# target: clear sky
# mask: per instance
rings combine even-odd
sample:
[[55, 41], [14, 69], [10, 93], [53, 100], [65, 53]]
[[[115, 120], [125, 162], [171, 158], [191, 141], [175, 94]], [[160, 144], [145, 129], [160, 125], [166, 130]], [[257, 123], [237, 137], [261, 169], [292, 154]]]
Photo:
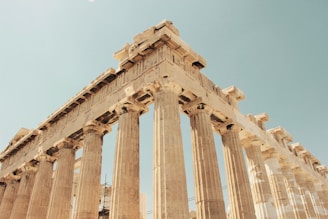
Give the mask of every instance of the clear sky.
[[[109, 67], [116, 68], [118, 63], [113, 59], [112, 54], [120, 49], [128, 42], [132, 42], [133, 36], [165, 19], [171, 20], [180, 31], [181, 36], [193, 49], [207, 60], [207, 68], [202, 70], [205, 75], [222, 88], [236, 84], [246, 95], [246, 99], [240, 103], [240, 109], [245, 114], [256, 114], [266, 112], [270, 117], [267, 129], [282, 125], [294, 138], [294, 142], [300, 142], [327, 166], [328, 147], [327, 149], [328, 123], [327, 111], [328, 105], [328, 42], [328, 2], [324, 0], [309, 1], [305, 0], [292, 1], [288, 0], [264, 1], [255, 0], [243, 1], [228, 1], [216, 0], [198, 1], [190, 0], [168, 1], [144, 0], [134, 1], [92, 0], [55, 0], [44, 1], [38, 0], [11, 0], [0, 1], [0, 150], [4, 149], [20, 127], [33, 129], [69, 99]], [[152, 126], [152, 111], [141, 118], [141, 150], [142, 156], [141, 171], [142, 177], [141, 190], [147, 193], [147, 200], [151, 204]], [[189, 119], [182, 115], [183, 138], [186, 158], [189, 197], [193, 198]], [[103, 161], [103, 181], [106, 172], [109, 183], [111, 179], [116, 130], [113, 126], [113, 132], [105, 137]], [[222, 184], [226, 186], [222, 161], [222, 151], [219, 137], [216, 135], [217, 151], [219, 156], [222, 179]], [[147, 209], [152, 210], [149, 204]]]

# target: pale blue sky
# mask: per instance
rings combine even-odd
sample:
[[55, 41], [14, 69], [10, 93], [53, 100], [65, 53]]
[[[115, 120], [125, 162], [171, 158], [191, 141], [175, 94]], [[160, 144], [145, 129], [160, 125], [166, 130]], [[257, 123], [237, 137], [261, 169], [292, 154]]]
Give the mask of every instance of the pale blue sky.
[[[181, 0], [154, 1], [146, 0], [133, 1], [77, 0], [67, 1], [15, 0], [7, 1], [1, 0], [0, 5], [0, 149], [2, 151], [21, 126], [32, 129], [110, 66], [116, 68], [118, 63], [112, 58], [112, 54], [123, 47], [125, 43], [132, 41], [134, 35], [166, 19], [173, 21], [180, 32], [181, 36], [193, 49], [207, 60], [207, 68], [202, 71], [205, 75], [222, 88], [235, 84], [246, 94], [246, 99], [239, 105], [243, 114], [267, 112], [271, 119], [266, 128], [270, 128], [281, 125], [294, 137], [294, 142], [299, 141], [327, 166], [328, 151], [327, 145], [328, 127], [327, 107], [328, 79], [328, 2], [324, 0], [307, 1], [303, 0], [293, 1], [289, 0], [265, 1], [254, 0], [244, 1], [231, 1], [209, 0], [205, 1]], [[142, 137], [141, 150], [143, 159], [141, 172], [143, 177], [142, 190], [151, 195], [151, 184], [152, 112], [142, 117]], [[185, 147], [189, 197], [193, 197], [189, 126], [187, 117], [182, 116], [182, 123]], [[104, 153], [104, 171], [111, 179], [115, 130], [105, 138]], [[222, 160], [220, 140], [216, 135], [216, 142], [221, 166]], [[223, 176], [222, 183], [227, 185]]]

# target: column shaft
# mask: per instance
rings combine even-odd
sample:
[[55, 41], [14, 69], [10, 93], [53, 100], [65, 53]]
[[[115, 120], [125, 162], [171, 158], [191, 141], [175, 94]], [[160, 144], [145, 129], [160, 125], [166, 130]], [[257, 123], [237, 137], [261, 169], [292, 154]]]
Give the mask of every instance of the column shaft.
[[10, 218], [11, 212], [12, 212], [13, 206], [16, 196], [19, 185], [19, 182], [16, 180], [7, 180], [6, 187], [2, 200], [0, 208], [0, 219], [6, 219]]
[[230, 205], [230, 210], [231, 218], [237, 219], [247, 219], [256, 218], [255, 213], [250, 187], [243, 155], [242, 148], [239, 137], [238, 128], [233, 125], [229, 125], [225, 131], [222, 135], [222, 139], [225, 165], [227, 177], [228, 189]]
[[73, 180], [74, 171], [75, 153], [72, 143], [67, 142], [63, 142], [63, 147], [59, 151], [57, 162], [57, 168], [55, 172], [53, 185], [50, 197], [50, 201], [47, 218], [49, 219], [66, 218], [70, 218], [71, 213], [72, 199], [71, 201], [72, 196]]
[[277, 213], [275, 208], [274, 201], [270, 187], [268, 177], [265, 168], [261, 150], [259, 146], [253, 145], [251, 142], [251, 145], [245, 149], [247, 157], [249, 172], [249, 177], [251, 188], [255, 211], [257, 218], [273, 219], [277, 218]]
[[114, 170], [112, 192], [112, 200], [111, 205], [110, 218], [115, 219], [127, 218], [132, 219], [140, 219], [140, 207], [139, 198], [140, 200], [139, 177], [139, 112], [129, 111], [120, 115], [119, 120], [117, 135]]
[[313, 205], [315, 211], [318, 219], [322, 219], [326, 218], [324, 214], [324, 210], [321, 204], [321, 202], [317, 192], [315, 189], [315, 188], [314, 184], [312, 180], [308, 180], [307, 182], [306, 180], [306, 187], [308, 190], [310, 194], [310, 195]]
[[305, 186], [305, 177], [301, 174], [297, 173], [296, 169], [294, 172], [297, 185], [301, 195], [303, 201], [306, 214], [307, 217], [305, 218], [312, 219], [317, 218], [309, 193], [306, 191]]
[[99, 200], [100, 183], [101, 171], [102, 147], [102, 138], [103, 134], [98, 129], [99, 127], [94, 126], [90, 126], [85, 128], [84, 132], [84, 138], [83, 153], [81, 161], [81, 166], [79, 180], [79, 187], [78, 185], [79, 190], [77, 194], [76, 208], [76, 212], [75, 219], [83, 219], [98, 218]]
[[327, 187], [323, 184], [322, 183], [320, 191], [318, 191], [318, 194], [323, 203], [324, 208], [326, 213], [326, 216], [328, 216], [328, 191]]
[[265, 166], [267, 173], [271, 189], [274, 199], [278, 216], [279, 219], [287, 219], [294, 218], [294, 215], [293, 210], [289, 202], [288, 196], [280, 166], [278, 158], [269, 156], [266, 155], [265, 164]]
[[1, 207], [1, 203], [5, 190], [6, 186], [5, 182], [0, 181], [0, 205]]
[[195, 191], [197, 211], [197, 218], [226, 218], [225, 206], [224, 201], [218, 165], [218, 163], [215, 146], [209, 113], [204, 110], [198, 111], [190, 115], [190, 120], [192, 133], [192, 141], [193, 163], [194, 171]]
[[42, 155], [40, 158], [39, 165], [38, 169], [36, 173], [34, 184], [31, 195], [28, 209], [26, 218], [31, 219], [35, 219], [46, 218], [48, 208], [49, 204], [49, 199], [51, 191], [52, 185], [53, 163], [47, 156], [48, 155]]
[[287, 166], [287, 167], [282, 168], [282, 171], [285, 183], [287, 194], [291, 205], [293, 209], [294, 215], [296, 219], [301, 219], [306, 218], [306, 214], [304, 206], [300, 192], [297, 188], [296, 186], [295, 177], [290, 167]]
[[181, 133], [178, 101], [177, 94], [169, 88], [164, 88], [156, 93], [155, 92], [154, 121], [154, 161], [153, 165], [154, 177], [154, 192], [153, 215], [154, 219], [174, 218], [185, 219], [189, 218], [187, 190], [186, 185], [186, 175], [185, 171], [183, 149]]
[[17, 194], [16, 200], [15, 200], [10, 219], [25, 218], [26, 218], [26, 216], [28, 208], [32, 190], [33, 188], [35, 176], [35, 172], [32, 170], [25, 169], [21, 176], [21, 178], [20, 183]]

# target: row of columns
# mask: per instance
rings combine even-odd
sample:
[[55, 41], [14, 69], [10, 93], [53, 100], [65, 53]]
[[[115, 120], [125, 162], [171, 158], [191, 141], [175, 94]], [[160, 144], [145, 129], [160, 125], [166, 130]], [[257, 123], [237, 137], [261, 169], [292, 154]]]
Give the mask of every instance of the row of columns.
[[[279, 160], [274, 151], [261, 152], [260, 146], [251, 141], [245, 148], [249, 171], [249, 178], [247, 171], [239, 135], [240, 128], [233, 124], [227, 124], [215, 130], [221, 133], [228, 187], [230, 209], [229, 218], [324, 218], [327, 212], [327, 189], [319, 187], [308, 180], [302, 178], [297, 170], [290, 170], [287, 162]], [[66, 140], [56, 145], [58, 149], [56, 172], [53, 178], [53, 170], [54, 158], [46, 154], [40, 156], [37, 170], [31, 165], [24, 167], [19, 181], [15, 179], [7, 179], [6, 184], [0, 183], [0, 218], [70, 218], [71, 211], [76, 141]], [[179, 112], [178, 93], [182, 90], [173, 84], [162, 87], [154, 95], [154, 119], [153, 192], [153, 217], [157, 219], [164, 218], [189, 218], [188, 200]], [[211, 110], [198, 99], [182, 107], [190, 117], [195, 194], [197, 218], [227, 218], [223, 195], [211, 121]], [[112, 200], [110, 212], [111, 218], [139, 218], [139, 186], [140, 179], [139, 172], [139, 115], [145, 108], [137, 103], [131, 102], [120, 106], [115, 110], [119, 116], [112, 190]], [[108, 130], [101, 125], [93, 123], [84, 128], [83, 150], [74, 218], [80, 219], [93, 218], [98, 218], [98, 212], [102, 150], [102, 137]]]
[[[70, 140], [66, 140], [56, 145], [59, 154], [54, 157], [45, 153], [38, 157], [38, 166], [37, 168], [29, 164], [22, 168], [22, 173], [18, 176], [13, 176], [0, 185], [0, 219], [9, 219], [26, 218], [31, 219], [50, 218], [70, 218], [71, 214], [73, 185], [75, 154], [77, 143]], [[94, 218], [98, 218], [98, 209], [100, 182], [101, 167], [102, 137], [105, 131], [101, 126], [92, 124], [84, 127], [83, 154], [82, 164], [80, 172], [78, 199], [76, 203], [77, 208], [75, 218], [81, 219]], [[55, 158], [57, 160], [56, 171], [53, 171]]]

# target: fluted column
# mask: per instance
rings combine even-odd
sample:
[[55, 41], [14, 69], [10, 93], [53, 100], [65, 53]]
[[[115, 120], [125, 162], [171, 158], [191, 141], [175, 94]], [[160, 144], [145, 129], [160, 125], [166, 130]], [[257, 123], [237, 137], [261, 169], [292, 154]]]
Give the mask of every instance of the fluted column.
[[301, 219], [306, 218], [306, 214], [304, 206], [304, 203], [302, 202], [302, 198], [299, 190], [297, 189], [295, 179], [294, 173], [292, 171], [291, 167], [287, 165], [288, 166], [284, 166], [281, 170], [283, 175], [287, 193], [288, 197], [294, 213], [295, 219]]
[[12, 219], [25, 218], [26, 218], [26, 216], [33, 187], [35, 178], [35, 174], [36, 168], [31, 165], [32, 164], [28, 164], [22, 168], [22, 172], [21, 176], [20, 183], [17, 194], [12, 211], [10, 218]]
[[210, 112], [204, 104], [200, 103], [191, 103], [184, 106], [184, 111], [186, 110], [189, 112], [191, 128], [192, 144], [193, 166], [195, 189], [196, 205], [197, 209], [196, 213], [198, 218], [226, 218], [225, 207], [219, 170], [212, 127], [210, 119]]
[[6, 181], [6, 187], [2, 200], [0, 208], [0, 219], [6, 219], [10, 218], [10, 217], [16, 196], [19, 185], [19, 181], [15, 179], [9, 179], [7, 180]]
[[0, 205], [1, 207], [1, 202], [5, 191], [6, 185], [4, 181], [2, 179], [0, 182]]
[[275, 207], [274, 201], [270, 187], [268, 177], [265, 169], [264, 162], [260, 146], [250, 142], [248, 146], [245, 150], [248, 163], [249, 174], [249, 178], [251, 187], [252, 195], [255, 209], [256, 217], [259, 218], [273, 219], [277, 218], [277, 213]]
[[263, 153], [265, 166], [267, 173], [271, 189], [275, 203], [277, 212], [277, 215], [279, 219], [287, 219], [294, 218], [294, 215], [293, 210], [289, 202], [288, 196], [280, 166], [278, 158], [275, 156], [277, 156], [274, 151], [267, 151]]
[[71, 197], [73, 185], [74, 165], [75, 160], [75, 156], [74, 143], [68, 139], [63, 142], [59, 143], [57, 146], [59, 150], [58, 155], [57, 163], [57, 167], [55, 172], [53, 184], [51, 193], [50, 198], [50, 202], [47, 217], [47, 219], [69, 218], [71, 213], [71, 208], [72, 202]]
[[256, 218], [255, 213], [251, 191], [244, 159], [240, 140], [239, 135], [240, 128], [235, 125], [230, 124], [225, 128], [220, 131], [222, 138], [224, 156], [225, 166], [227, 177], [229, 200], [230, 206], [230, 210], [231, 218], [238, 219], [247, 219]]
[[140, 164], [139, 157], [139, 113], [142, 108], [136, 105], [130, 104], [121, 106], [117, 110], [119, 117], [116, 143], [116, 147], [113, 180], [110, 218], [115, 219], [129, 218], [130, 219], [139, 219], [140, 213], [140, 187], [139, 168]]
[[171, 87], [164, 87], [162, 88], [154, 94], [155, 103], [154, 110], [154, 153], [153, 174], [154, 192], [153, 215], [154, 219], [174, 218], [185, 219], [189, 218], [187, 190], [186, 185], [186, 175], [185, 171], [183, 149], [180, 124], [180, 119], [177, 93], [179, 90], [172, 85]]
[[80, 177], [79, 175], [78, 185], [79, 183], [78, 189], [76, 205], [76, 212], [75, 219], [83, 219], [98, 218], [99, 198], [100, 185], [101, 169], [102, 151], [103, 135], [105, 131], [100, 124], [90, 124], [83, 128], [84, 133], [83, 150], [83, 154], [81, 160]]
[[322, 200], [323, 206], [325, 210], [326, 216], [328, 216], [328, 190], [326, 185], [325, 184], [321, 184], [319, 182], [317, 186], [319, 186], [318, 190], [318, 194], [321, 200]]
[[308, 179], [310, 180], [306, 180], [305, 184], [310, 194], [311, 198], [314, 208], [315, 211], [318, 219], [322, 219], [326, 218], [324, 214], [324, 210], [321, 204], [321, 202], [317, 192], [315, 189], [315, 187], [312, 179]]
[[305, 177], [301, 174], [300, 169], [299, 167], [298, 169], [294, 169], [295, 179], [303, 201], [306, 213], [306, 218], [311, 219], [317, 218], [312, 201], [310, 195], [307, 190], [306, 192], [305, 183]]
[[46, 218], [48, 208], [49, 204], [49, 199], [51, 191], [52, 185], [53, 163], [54, 159], [46, 154], [42, 154], [38, 159], [39, 163], [38, 169], [35, 176], [34, 184], [31, 195], [27, 214], [26, 218], [31, 219], [37, 219]]

